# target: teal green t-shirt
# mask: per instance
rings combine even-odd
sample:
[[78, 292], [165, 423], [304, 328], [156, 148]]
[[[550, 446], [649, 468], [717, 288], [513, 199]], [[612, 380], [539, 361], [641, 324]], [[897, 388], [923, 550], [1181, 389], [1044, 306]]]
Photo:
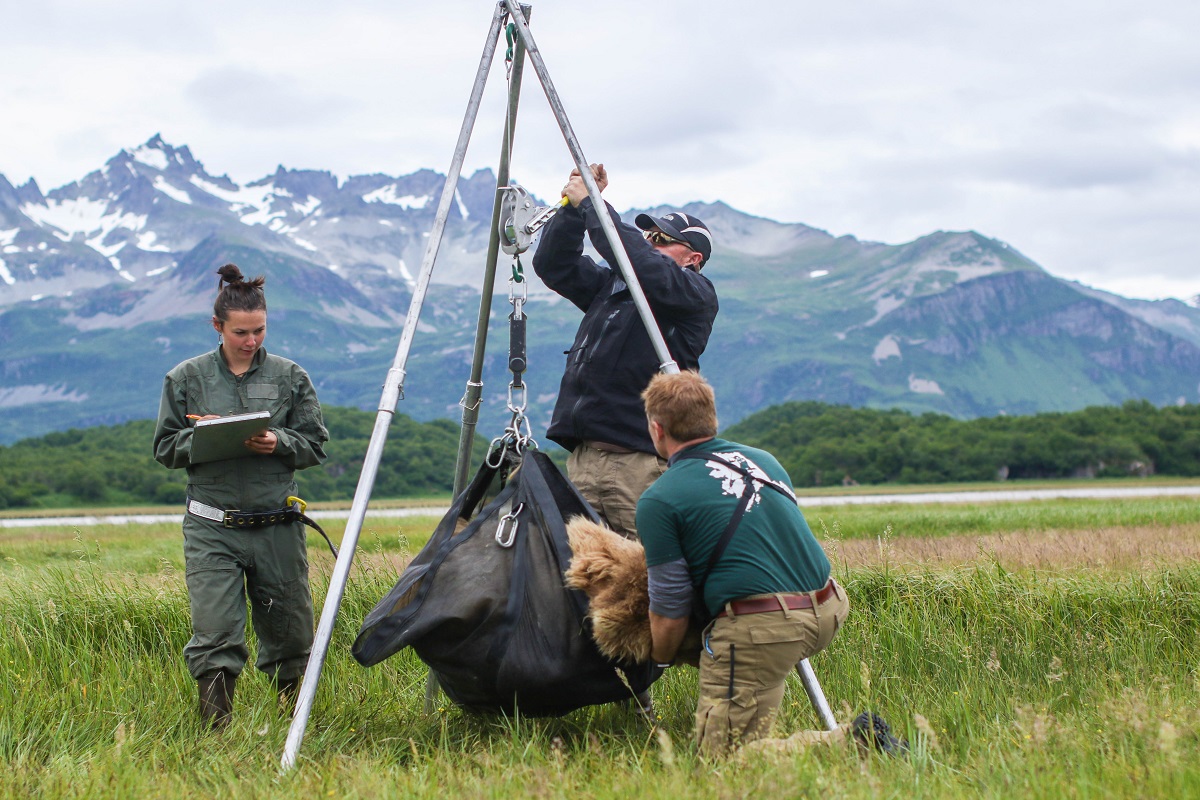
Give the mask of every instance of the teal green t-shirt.
[[[699, 580], [738, 503], [745, 477], [714, 460], [677, 458], [684, 453], [713, 453], [791, 489], [790, 477], [776, 459], [765, 451], [714, 438], [677, 453], [667, 471], [642, 495], [637, 507], [637, 531], [645, 550], [647, 566], [657, 566], [684, 558], [694, 581]], [[724, 553], [705, 581], [702, 598], [711, 616], [719, 612], [728, 601], [756, 594], [811, 591], [822, 588], [830, 576], [830, 564], [797, 505], [783, 494], [754, 481], [755, 495]]]

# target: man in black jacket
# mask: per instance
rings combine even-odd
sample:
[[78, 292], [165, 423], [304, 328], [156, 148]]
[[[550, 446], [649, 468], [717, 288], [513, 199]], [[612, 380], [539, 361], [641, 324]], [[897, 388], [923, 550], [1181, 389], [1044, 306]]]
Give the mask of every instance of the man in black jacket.
[[[636, 504], [643, 491], [666, 469], [666, 463], [654, 452], [640, 395], [661, 365], [599, 222], [599, 216], [576, 169], [561, 192], [570, 202], [545, 227], [532, 263], [535, 271], [547, 286], [585, 312], [568, 357], [547, 437], [571, 451], [567, 475], [614, 530], [632, 538], [636, 536]], [[712, 236], [701, 220], [677, 210], [657, 218], [643, 213], [636, 218], [637, 229], [624, 223], [607, 202], [604, 211], [612, 219], [672, 357], [681, 370], [697, 370], [719, 307], [713, 283], [699, 273], [711, 254]], [[583, 254], [585, 231], [608, 266], [602, 266]], [[601, 192], [609, 184], [604, 165], [590, 165]]]

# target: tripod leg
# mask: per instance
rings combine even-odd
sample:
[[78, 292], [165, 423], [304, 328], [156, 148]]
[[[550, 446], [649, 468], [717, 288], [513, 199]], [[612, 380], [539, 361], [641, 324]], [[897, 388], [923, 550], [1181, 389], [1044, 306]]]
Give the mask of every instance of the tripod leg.
[[429, 714], [433, 712], [435, 707], [435, 702], [440, 691], [440, 687], [438, 679], [433, 671], [429, 670], [427, 674], [424, 703], [424, 713]]
[[393, 363], [385, 382], [378, 409], [375, 426], [364, 460], [350, 513], [320, 619], [281, 760], [281, 771], [287, 773], [294, 767], [306, 730], [318, 682], [321, 675], [337, 615], [346, 587], [353, 558], [396, 405], [402, 394], [406, 364], [446, 223], [455, 195], [471, 133], [481, 102], [488, 73], [502, 27], [503, 9], [497, 5], [495, 11], [455, 150], [438, 205], [433, 225]]
[[817, 714], [826, 730], [831, 731], [838, 729], [838, 725], [821, 687], [808, 659], [802, 659], [796, 666], [796, 671], [807, 694]]

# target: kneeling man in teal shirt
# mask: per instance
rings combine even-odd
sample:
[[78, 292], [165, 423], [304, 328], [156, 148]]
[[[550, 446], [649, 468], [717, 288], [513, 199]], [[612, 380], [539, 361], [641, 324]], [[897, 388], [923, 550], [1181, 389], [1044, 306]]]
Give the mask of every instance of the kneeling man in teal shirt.
[[696, 372], [656, 375], [643, 394], [650, 434], [658, 453], [669, 461], [668, 469], [642, 496], [637, 507], [637, 531], [645, 550], [649, 581], [652, 658], [667, 665], [674, 660], [695, 609], [709, 621], [702, 638], [696, 736], [702, 754], [716, 757], [743, 743], [768, 736], [782, 700], [786, 678], [798, 662], [826, 648], [846, 618], [850, 607], [843, 590], [830, 576], [830, 564], [799, 509], [786, 471], [770, 453], [718, 438], [715, 399], [710, 385]]

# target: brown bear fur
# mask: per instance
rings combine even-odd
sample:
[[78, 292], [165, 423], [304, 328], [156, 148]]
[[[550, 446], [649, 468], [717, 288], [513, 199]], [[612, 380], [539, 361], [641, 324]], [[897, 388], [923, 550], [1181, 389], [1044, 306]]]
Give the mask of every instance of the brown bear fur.
[[[573, 557], [565, 576], [567, 586], [583, 591], [589, 600], [589, 616], [592, 621], [593, 638], [604, 655], [614, 660], [641, 663], [651, 660], [651, 642], [647, 570], [643, 546], [585, 518], [576, 516], [568, 522], [567, 531]], [[698, 655], [699, 632], [691, 630], [679, 652], [691, 664]]]

